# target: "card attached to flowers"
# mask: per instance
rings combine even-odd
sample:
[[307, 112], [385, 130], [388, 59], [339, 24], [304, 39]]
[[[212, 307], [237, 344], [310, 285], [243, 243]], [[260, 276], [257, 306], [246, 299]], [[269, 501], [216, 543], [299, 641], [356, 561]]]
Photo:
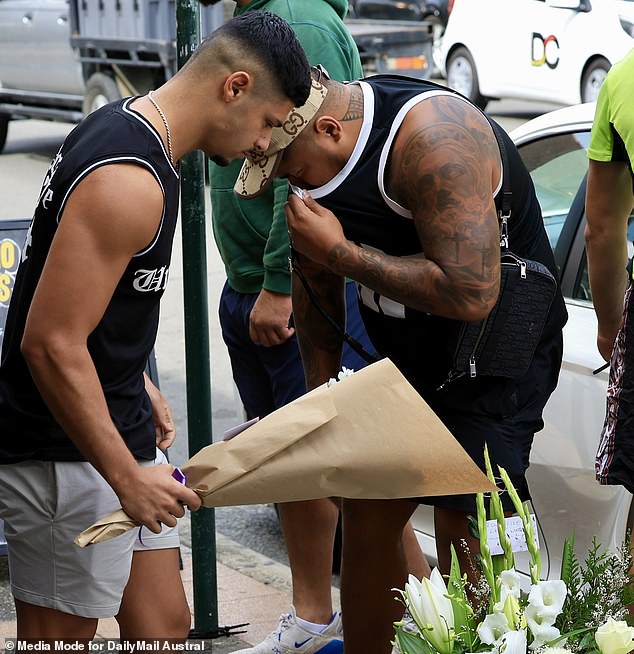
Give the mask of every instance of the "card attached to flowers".
[[[483, 493], [477, 494], [477, 527], [480, 551], [474, 558], [478, 563], [469, 577], [460, 568], [456, 551], [452, 548], [451, 570], [446, 579], [435, 568], [429, 579], [419, 580], [410, 575], [404, 589], [396, 589], [406, 609], [404, 620], [395, 623], [394, 652], [402, 654], [467, 654], [484, 652], [493, 654], [627, 654], [634, 649], [634, 628], [630, 624], [629, 606], [634, 604], [633, 580], [631, 575], [632, 561], [629, 539], [615, 552], [607, 552], [595, 541], [583, 562], [578, 561], [574, 547], [574, 533], [565, 543], [560, 576], [556, 579], [541, 579], [541, 558], [536, 538], [536, 524], [528, 509], [528, 503], [523, 504], [504, 469], [499, 468], [500, 478], [513, 503], [523, 533], [522, 544], [514, 543], [507, 531], [509, 521], [505, 518], [498, 492], [491, 493], [489, 507], [491, 519], [488, 523]], [[528, 592], [522, 592], [513, 554], [525, 545], [529, 553], [531, 585]], [[485, 452], [488, 478], [495, 482], [487, 451]]]

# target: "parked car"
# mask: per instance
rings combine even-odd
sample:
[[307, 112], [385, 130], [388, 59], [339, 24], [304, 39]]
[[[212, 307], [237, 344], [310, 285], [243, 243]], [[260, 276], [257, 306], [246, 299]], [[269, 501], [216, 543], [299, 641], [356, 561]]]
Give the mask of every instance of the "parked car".
[[[544, 577], [559, 576], [564, 539], [574, 530], [579, 555], [583, 556], [595, 535], [604, 547], [614, 549], [622, 543], [634, 520], [632, 495], [621, 486], [601, 486], [595, 481], [594, 460], [604, 416], [608, 371], [594, 372], [604, 364], [596, 346], [597, 325], [589, 286], [584, 243], [586, 174], [588, 166], [586, 154], [595, 107], [594, 102], [559, 109], [536, 118], [515, 129], [511, 134], [531, 174], [542, 208], [547, 232], [554, 251], [570, 318], [564, 330], [564, 348], [563, 363], [558, 385], [547, 405], [544, 416], [545, 428], [535, 436], [528, 476], [538, 526]], [[436, 556], [431, 508], [422, 506], [414, 513], [414, 525], [424, 550], [434, 560]], [[523, 554], [517, 557], [520, 571], [528, 579], [528, 558]]]
[[634, 45], [634, 0], [504, 0], [455, 0], [444, 34], [435, 54], [437, 67], [450, 85], [484, 109], [490, 99], [503, 97], [540, 100], [568, 105], [596, 101], [599, 88], [612, 64], [624, 57]]
[[349, 0], [349, 17], [368, 18], [387, 20], [425, 20], [439, 23], [445, 27], [453, 0], [411, 0], [407, 1], [397, 0]]
[[411, 0], [407, 1], [397, 0], [349, 0], [349, 17], [354, 18], [385, 20], [414, 21], [425, 21], [431, 23], [433, 27], [434, 43], [438, 41], [444, 32], [454, 0]]
[[[5, 144], [10, 119], [34, 118], [75, 122], [102, 105], [128, 95], [142, 95], [171, 77], [176, 69], [176, 17], [174, 0], [143, 0], [108, 2], [101, 0], [0, 0], [0, 152]], [[395, 72], [429, 78], [432, 70], [432, 25], [419, 21], [392, 21], [391, 26], [379, 21], [356, 21], [349, 26], [365, 65], [374, 72]], [[220, 25], [224, 15], [220, 5], [201, 10], [201, 32], [205, 35]]]

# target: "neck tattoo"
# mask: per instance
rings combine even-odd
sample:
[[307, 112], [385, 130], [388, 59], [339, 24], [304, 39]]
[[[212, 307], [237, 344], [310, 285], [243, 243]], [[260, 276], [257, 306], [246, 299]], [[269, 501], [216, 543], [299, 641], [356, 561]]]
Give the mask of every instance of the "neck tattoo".
[[174, 159], [172, 147], [171, 133], [170, 128], [168, 122], [164, 113], [160, 107], [153, 97], [153, 91], [150, 91], [147, 96], [150, 101], [160, 116], [164, 124], [166, 130], [167, 144], [168, 153], [170, 162], [174, 167]]

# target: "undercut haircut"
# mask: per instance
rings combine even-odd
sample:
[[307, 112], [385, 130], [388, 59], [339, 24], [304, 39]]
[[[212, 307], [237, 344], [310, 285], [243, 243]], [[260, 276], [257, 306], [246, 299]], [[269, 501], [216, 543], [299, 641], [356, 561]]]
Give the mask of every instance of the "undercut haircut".
[[239, 63], [242, 67], [250, 61], [268, 76], [268, 80], [277, 86], [276, 91], [292, 101], [295, 106], [302, 106], [306, 101], [310, 93], [311, 81], [310, 67], [303, 49], [290, 25], [279, 16], [263, 10], [252, 10], [228, 21], [209, 35], [188, 61], [193, 64], [202, 54], [213, 54], [217, 62], [232, 67]]

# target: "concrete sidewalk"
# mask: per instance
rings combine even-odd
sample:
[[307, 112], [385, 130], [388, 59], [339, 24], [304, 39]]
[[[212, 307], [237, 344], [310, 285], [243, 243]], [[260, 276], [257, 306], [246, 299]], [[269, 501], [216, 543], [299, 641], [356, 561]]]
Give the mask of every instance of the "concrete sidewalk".
[[[221, 534], [216, 535], [218, 618], [219, 631], [229, 634], [213, 638], [203, 638], [193, 642], [204, 647], [203, 651], [218, 654], [228, 654], [258, 643], [266, 637], [277, 625], [280, 614], [288, 612], [291, 595], [291, 577], [289, 568], [233, 541]], [[183, 563], [182, 576], [190, 607], [194, 607], [193, 590], [192, 552], [189, 543], [188, 525], [183, 521], [181, 531], [181, 555]], [[5, 647], [5, 641], [15, 637], [15, 618], [12, 610], [4, 605], [0, 619], [0, 650], [10, 653], [10, 649]], [[118, 635], [117, 622], [113, 619], [99, 621], [96, 639], [116, 639]], [[337, 589], [333, 587], [333, 605], [338, 609], [340, 605]], [[8, 594], [8, 579], [1, 578], [0, 584]], [[192, 617], [192, 628], [196, 626]]]

